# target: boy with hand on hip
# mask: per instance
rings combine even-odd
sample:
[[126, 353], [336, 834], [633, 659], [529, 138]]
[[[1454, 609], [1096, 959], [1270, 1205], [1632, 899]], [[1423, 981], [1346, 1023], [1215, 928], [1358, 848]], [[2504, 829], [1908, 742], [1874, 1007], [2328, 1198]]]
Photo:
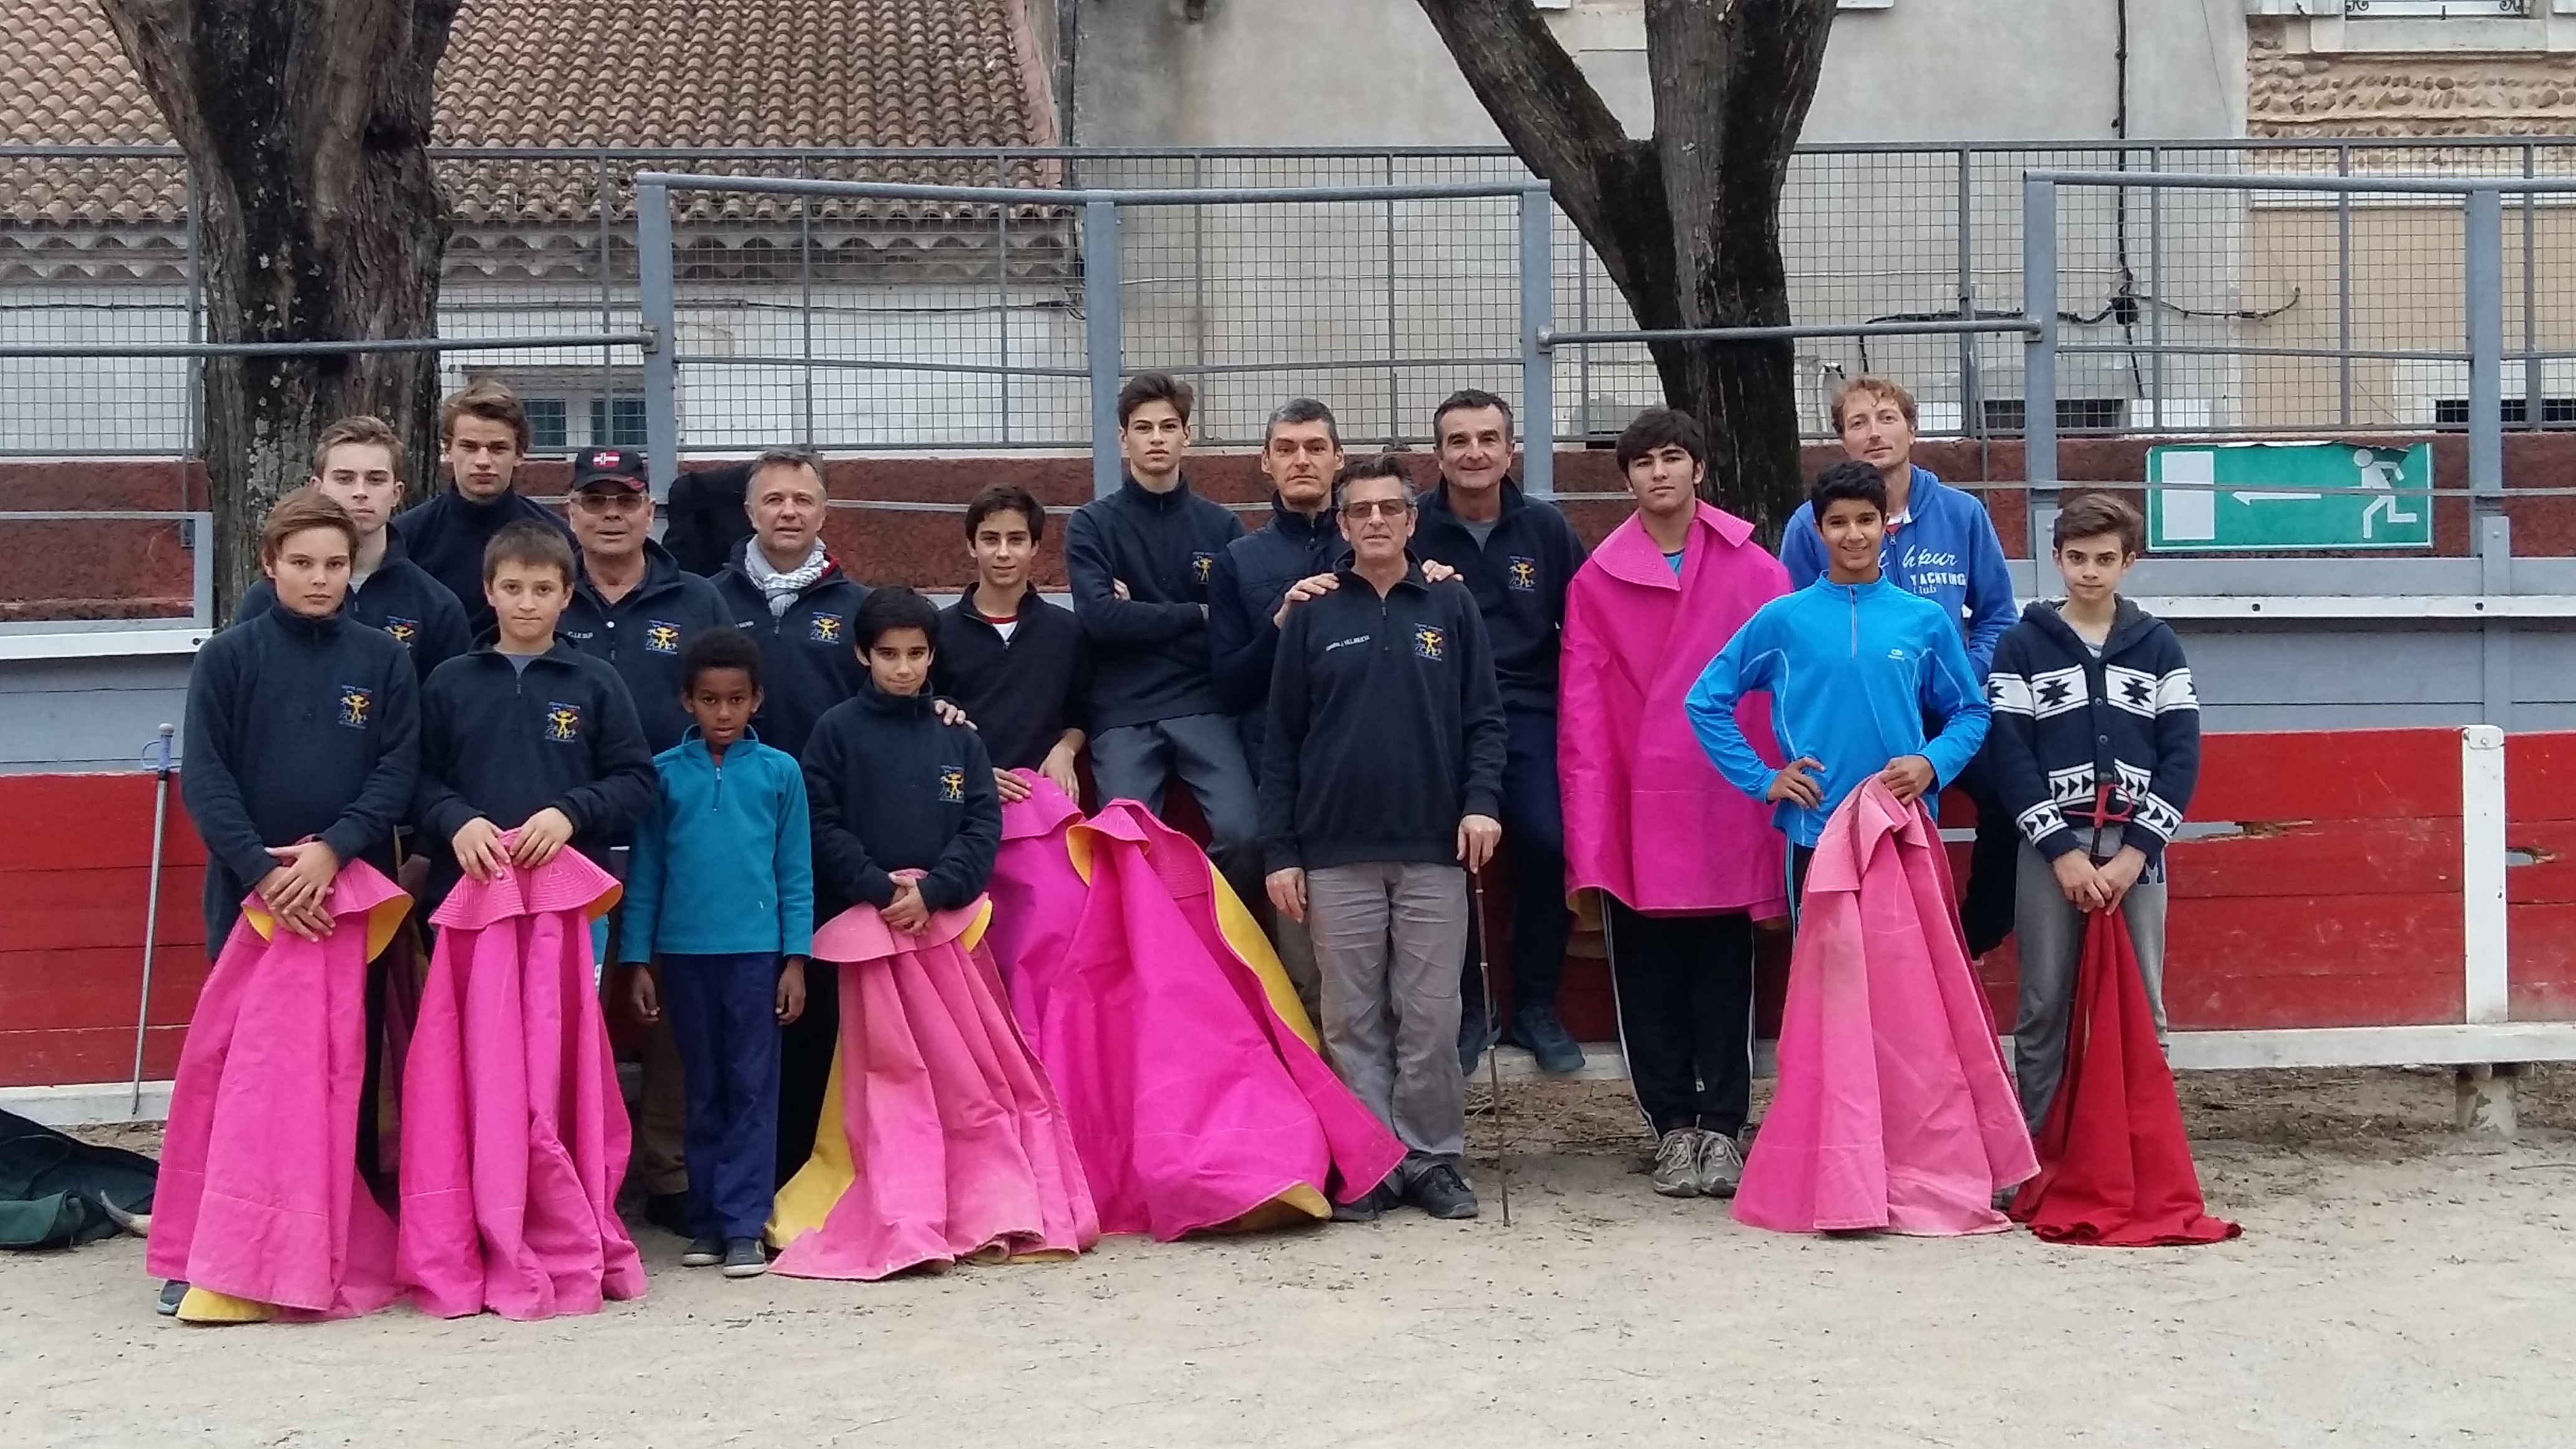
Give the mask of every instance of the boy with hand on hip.
[[699, 631], [681, 655], [682, 702], [695, 724], [681, 742], [654, 758], [663, 785], [660, 805], [635, 831], [619, 953], [632, 970], [630, 993], [639, 1018], [659, 1022], [666, 998], [684, 1066], [690, 1243], [683, 1266], [721, 1266], [726, 1277], [754, 1277], [767, 1271], [760, 1236], [769, 1213], [776, 1142], [780, 1028], [801, 1016], [805, 998], [804, 964], [813, 928], [813, 884], [806, 790], [797, 759], [760, 742], [747, 727], [761, 703], [761, 649], [752, 638], [727, 626]]
[[1988, 688], [1994, 718], [1989, 753], [1998, 792], [2022, 834], [2015, 901], [2021, 980], [2013, 1049], [2019, 1097], [2028, 1126], [2037, 1133], [2061, 1079], [2086, 915], [2118, 909], [2126, 921], [2159, 1039], [2166, 1023], [2161, 989], [2166, 891], [2162, 854], [2181, 824], [2197, 779], [2201, 723], [2190, 669], [2172, 629], [2116, 592], [2143, 545], [2143, 523], [2134, 507], [2114, 494], [2092, 494], [2069, 501], [2056, 518], [2051, 541], [2067, 597], [2032, 603], [1998, 646]]

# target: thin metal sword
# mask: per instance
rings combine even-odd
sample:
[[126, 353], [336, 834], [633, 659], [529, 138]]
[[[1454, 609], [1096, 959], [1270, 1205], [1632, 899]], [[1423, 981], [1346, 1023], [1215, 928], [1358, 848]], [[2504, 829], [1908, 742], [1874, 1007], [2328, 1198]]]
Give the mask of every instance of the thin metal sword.
[[[1485, 1053], [1496, 1134], [1497, 1170], [1502, 1223], [1507, 1229], [1511, 1224], [1508, 1175], [1508, 1136], [1498, 1055], [1490, 1046]], [[1484, 1020], [1489, 1023], [1496, 1020], [1489, 957], [1489, 935], [1483, 904], [1480, 871], [1470, 870], [1471, 907], [1475, 914], [1477, 961], [1484, 1004]]]

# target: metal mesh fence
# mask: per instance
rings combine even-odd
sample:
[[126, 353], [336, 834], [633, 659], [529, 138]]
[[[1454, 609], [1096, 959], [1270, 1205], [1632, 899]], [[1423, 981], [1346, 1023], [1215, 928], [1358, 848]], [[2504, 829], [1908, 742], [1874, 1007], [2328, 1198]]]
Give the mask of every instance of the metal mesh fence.
[[[837, 451], [1075, 450], [1088, 444], [1079, 219], [1061, 209], [713, 194], [686, 195], [677, 216], [681, 446], [690, 452], [739, 452], [790, 441]], [[2298, 431], [2453, 426], [2465, 408], [2464, 367], [2460, 351], [2462, 262], [2456, 199], [2098, 188], [2062, 196], [2060, 422], [2066, 431]], [[1276, 400], [1303, 392], [1332, 403], [1356, 443], [1421, 442], [1436, 399], [1458, 385], [1514, 392], [1517, 238], [1507, 199], [1274, 207], [1208, 205], [1124, 211], [1120, 299], [1126, 367], [1174, 369], [1201, 385], [1203, 438], [1220, 447], [1252, 440]], [[701, 152], [445, 150], [437, 158], [458, 219], [447, 254], [441, 330], [454, 338], [625, 331], [638, 323], [632, 177], [639, 170], [1021, 186], [1221, 187], [1475, 183], [1521, 179], [1518, 159], [1498, 149], [1297, 152], [967, 151]], [[1819, 326], [2018, 312], [2021, 304], [2021, 174], [2032, 169], [2517, 177], [2576, 175], [2576, 142], [2442, 140], [2307, 143], [1807, 148], [1794, 162], [1780, 217], [1795, 322]], [[0, 149], [0, 346], [165, 343], [201, 337], [204, 315], [185, 170], [166, 149]], [[198, 440], [194, 364], [179, 360], [0, 358], [0, 455], [186, 454]], [[2563, 197], [2508, 197], [2504, 244], [2508, 427], [2576, 426], [2576, 217]], [[1919, 395], [1926, 435], [2012, 433], [2022, 424], [2021, 348], [2013, 336], [1810, 339], [1796, 344], [1804, 430], [1821, 436], [1834, 383], [1864, 369], [1902, 377]], [[534, 350], [451, 357], [448, 381], [495, 374], [529, 397], [543, 450], [641, 440], [644, 398], [635, 355]], [[1602, 344], [1554, 352], [1558, 434], [1600, 438], [1661, 393], [1643, 346]], [[1554, 325], [1578, 332], [1635, 325], [1604, 270], [1560, 215], [1555, 230]]]

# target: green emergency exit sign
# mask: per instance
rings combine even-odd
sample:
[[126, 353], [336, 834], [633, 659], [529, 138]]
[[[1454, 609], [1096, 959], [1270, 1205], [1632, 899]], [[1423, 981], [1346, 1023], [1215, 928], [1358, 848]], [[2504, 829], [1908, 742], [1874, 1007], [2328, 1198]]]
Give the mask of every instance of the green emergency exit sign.
[[2154, 447], [2148, 453], [2149, 547], [2160, 552], [2280, 551], [2302, 549], [2411, 549], [2431, 546], [2431, 449], [2423, 443], [2403, 450], [2344, 443], [2302, 442]]

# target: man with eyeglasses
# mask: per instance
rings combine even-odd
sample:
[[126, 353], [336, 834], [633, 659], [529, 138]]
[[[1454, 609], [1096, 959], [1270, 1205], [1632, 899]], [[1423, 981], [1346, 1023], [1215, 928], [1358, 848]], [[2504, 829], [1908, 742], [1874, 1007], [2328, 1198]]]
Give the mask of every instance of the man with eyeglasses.
[[1428, 582], [1406, 551], [1417, 521], [1403, 462], [1388, 455], [1348, 465], [1337, 480], [1339, 524], [1353, 551], [1335, 586], [1286, 612], [1274, 667], [1259, 789], [1268, 896], [1280, 913], [1308, 924], [1321, 973], [1322, 1034], [1335, 1071], [1408, 1150], [1396, 1173], [1365, 1198], [1337, 1209], [1337, 1218], [1369, 1220], [1401, 1200], [1444, 1220], [1475, 1217], [1478, 1202], [1458, 1170], [1464, 1143], [1464, 1082], [1453, 1057], [1460, 1018], [1458, 961], [1466, 945], [1470, 895], [1464, 870], [1481, 869], [1502, 838], [1500, 794], [1507, 736], [1492, 657], [1477, 602], [1460, 582]]
[[[700, 630], [729, 622], [728, 612], [712, 582], [684, 571], [650, 533], [654, 513], [643, 454], [629, 449], [591, 448], [576, 455], [570, 486], [570, 520], [577, 547], [576, 577], [556, 631], [573, 648], [606, 661], [628, 687], [649, 748], [657, 754], [678, 744], [691, 721], [682, 702], [681, 652]], [[676, 1232], [687, 1232], [684, 1145], [686, 1106], [678, 1047], [666, 1020], [647, 1030], [643, 1050], [643, 1098], [637, 1115], [634, 1170], [646, 1193], [646, 1220]]]

